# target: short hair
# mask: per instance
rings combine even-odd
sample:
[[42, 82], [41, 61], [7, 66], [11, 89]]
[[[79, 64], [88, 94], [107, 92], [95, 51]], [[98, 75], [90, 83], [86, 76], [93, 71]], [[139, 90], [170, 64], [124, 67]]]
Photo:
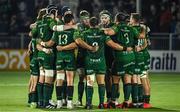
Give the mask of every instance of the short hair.
[[90, 13], [88, 11], [84, 10], [80, 11], [80, 18], [89, 17], [90, 17]]
[[90, 26], [94, 27], [98, 25], [99, 23], [99, 21], [97, 17], [91, 17], [89, 23], [90, 21]]
[[121, 12], [117, 13], [115, 17], [118, 22], [124, 21], [125, 23], [127, 19], [128, 19], [129, 15], [125, 13]]
[[58, 7], [52, 4], [51, 4], [47, 6], [48, 14], [54, 14], [55, 16], [55, 13], [58, 9]]
[[46, 8], [42, 8], [44, 9], [40, 9], [38, 13], [37, 19], [39, 20], [43, 18], [43, 17], [47, 15], [47, 13], [48, 13]]
[[71, 11], [72, 12], [69, 6], [63, 6], [61, 9], [61, 16], [65, 16], [65, 14], [67, 11]]
[[64, 17], [64, 23], [70, 23], [74, 18], [75, 17], [71, 14], [66, 14]]
[[131, 13], [132, 18], [137, 22], [141, 21], [140, 20], [140, 14], [138, 13]]
[[110, 19], [111, 17], [111, 13], [107, 10], [103, 10], [99, 13], [99, 17], [100, 17], [105, 14], [108, 15], [109, 15]]

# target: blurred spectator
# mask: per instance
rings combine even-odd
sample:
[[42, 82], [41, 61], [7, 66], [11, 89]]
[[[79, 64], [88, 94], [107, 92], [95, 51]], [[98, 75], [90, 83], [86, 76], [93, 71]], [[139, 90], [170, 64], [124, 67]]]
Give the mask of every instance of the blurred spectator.
[[146, 19], [148, 23], [148, 25], [151, 29], [151, 32], [158, 32], [159, 30], [158, 26], [159, 24], [159, 16], [155, 5], [153, 4], [151, 4], [150, 7], [150, 12], [147, 16]]
[[80, 12], [82, 10], [87, 10], [92, 16], [94, 9], [93, 11], [93, 6], [94, 0], [79, 0], [79, 4], [77, 8], [77, 12]]
[[180, 38], [180, 10], [177, 14], [177, 21], [175, 29], [175, 33], [179, 34], [178, 35], [179, 40]]
[[[50, 3], [54, 3], [59, 6], [63, 5], [63, 3], [70, 5], [74, 12], [75, 12], [77, 16], [81, 10], [85, 10], [89, 11], [91, 15], [96, 16], [98, 15], [101, 10], [105, 9], [111, 12], [112, 15], [114, 15], [118, 12], [125, 12], [129, 13], [137, 11], [136, 10], [136, 0], [73, 0], [73, 2], [70, 0], [0, 0], [0, 15], [2, 15], [0, 19], [0, 32], [8, 32], [8, 27], [11, 33], [25, 32], [29, 31], [28, 26], [31, 22], [35, 20], [38, 10], [45, 7]], [[142, 4], [141, 3], [142, 11], [142, 16], [146, 19], [148, 27], [149, 25], [150, 27], [152, 32], [163, 32], [170, 33], [168, 32], [174, 33], [172, 32], [178, 31], [179, 21], [179, 14], [180, 1], [178, 0], [141, 0]], [[74, 11], [75, 8], [78, 11]]]
[[9, 27], [9, 35], [16, 35], [17, 31], [18, 33], [18, 29], [17, 16], [15, 15], [14, 14], [11, 18], [10, 24]]
[[170, 10], [169, 5], [168, 7], [166, 3], [165, 5], [162, 5], [161, 8], [162, 14], [161, 12], [160, 19], [160, 32], [170, 32], [170, 25], [172, 17], [172, 14]]
[[8, 16], [6, 14], [2, 14], [2, 17], [0, 19], [0, 32], [4, 32], [2, 33], [8, 32], [8, 23], [7, 19], [8, 21]]

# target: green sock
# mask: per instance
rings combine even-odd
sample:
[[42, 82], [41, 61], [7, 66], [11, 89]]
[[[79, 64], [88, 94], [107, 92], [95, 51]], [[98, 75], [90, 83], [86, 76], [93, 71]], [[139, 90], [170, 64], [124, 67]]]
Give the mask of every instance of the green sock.
[[37, 102], [37, 92], [35, 91], [33, 92], [32, 93], [32, 102]]
[[50, 97], [51, 95], [52, 85], [47, 83], [45, 83], [44, 86], [43, 90], [44, 88], [44, 94], [43, 92], [44, 96], [44, 101], [43, 99], [44, 103], [45, 106], [49, 104]]
[[57, 100], [62, 100], [62, 98], [63, 86], [56, 86], [56, 94]]
[[143, 85], [142, 84], [138, 84], [138, 98], [140, 103], [144, 102], [143, 101]]
[[118, 84], [112, 84], [112, 97], [111, 95], [112, 101], [115, 101], [117, 97], [118, 89]]
[[67, 81], [65, 79], [63, 82], [63, 99], [66, 99], [67, 95]]
[[118, 87], [117, 91], [118, 89], [116, 97], [117, 98], [121, 97], [120, 96], [119, 85]]
[[28, 103], [31, 103], [32, 101], [32, 93], [29, 93], [28, 96]]
[[127, 101], [129, 100], [132, 89], [132, 87], [131, 83], [126, 83], [128, 84], [124, 84], [124, 100]]
[[144, 95], [144, 101], [145, 103], [149, 103], [150, 101], [150, 95]]
[[78, 85], [78, 100], [81, 101], [82, 101], [83, 94], [84, 90], [84, 82], [79, 82]]
[[51, 88], [50, 99], [52, 99], [53, 92], [54, 88], [54, 84], [51, 84]]
[[40, 104], [41, 106], [43, 103], [43, 87], [44, 87], [43, 83], [38, 82], [37, 87], [38, 101]]
[[92, 104], [93, 91], [93, 87], [91, 86], [87, 86], [87, 104]]
[[100, 102], [98, 103], [103, 104], [104, 103], [105, 89], [105, 85], [103, 84], [98, 84], [98, 87], [99, 99]]
[[68, 94], [67, 92], [68, 98], [68, 100], [73, 100], [74, 87], [75, 86], [67, 86], [67, 90]]
[[138, 103], [138, 84], [137, 83], [133, 83], [132, 86], [132, 102], [134, 103]]

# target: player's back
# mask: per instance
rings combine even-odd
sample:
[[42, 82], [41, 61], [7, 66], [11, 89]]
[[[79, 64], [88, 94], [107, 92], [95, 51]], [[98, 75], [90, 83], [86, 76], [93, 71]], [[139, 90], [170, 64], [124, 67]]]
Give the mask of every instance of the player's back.
[[117, 39], [116, 37], [116, 42], [117, 42], [123, 46], [127, 47], [131, 47], [134, 46], [134, 39], [136, 34], [134, 33], [136, 33], [133, 29], [133, 28], [129, 26], [125, 23], [122, 23], [117, 26], [118, 30]]
[[99, 46], [99, 49], [95, 52], [87, 51], [87, 56], [93, 59], [97, 59], [103, 57], [104, 57], [104, 45], [106, 38], [105, 34], [98, 28], [92, 28], [88, 29], [88, 30], [84, 32], [85, 40], [89, 45], [94, 46]]
[[46, 17], [44, 18], [40, 21], [37, 23], [38, 32], [38, 36], [42, 39], [42, 41], [46, 42], [50, 40], [52, 36], [53, 32], [52, 27], [53, 29], [53, 27], [57, 22], [53, 19], [49, 17]]
[[[65, 46], [72, 43], [73, 41], [74, 43], [73, 35], [75, 30], [74, 29], [70, 29], [60, 32], [54, 32], [52, 40], [53, 38], [54, 40], [55, 41], [57, 45], [61, 46]], [[74, 50], [66, 50], [64, 51], [57, 52], [59, 53], [57, 54], [63, 56], [68, 55], [74, 55]]]

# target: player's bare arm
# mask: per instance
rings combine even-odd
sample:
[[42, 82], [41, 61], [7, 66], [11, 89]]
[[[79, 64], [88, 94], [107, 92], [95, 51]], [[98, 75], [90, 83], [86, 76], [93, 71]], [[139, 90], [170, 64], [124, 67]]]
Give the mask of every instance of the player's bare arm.
[[107, 35], [111, 36], [116, 34], [116, 32], [111, 28], [106, 28], [105, 30], [104, 28], [104, 33]]
[[75, 40], [76, 44], [77, 44], [81, 47], [89, 50], [94, 52], [97, 51], [97, 46], [91, 46], [89, 45], [80, 38], [78, 38]]
[[46, 46], [47, 47], [51, 47], [56, 43], [52, 40], [50, 40], [46, 42], [41, 41], [40, 44], [45, 47]]
[[46, 53], [47, 54], [48, 54], [52, 53], [52, 49], [42, 48], [44, 47], [39, 44], [37, 44], [36, 47], [39, 51], [42, 51]]
[[33, 22], [30, 26], [30, 29], [32, 29], [36, 27], [37, 25], [36, 21], [34, 24]]
[[124, 47], [120, 45], [119, 44], [114, 42], [115, 41], [110, 40], [106, 42], [106, 44], [116, 50], [123, 51], [132, 51], [134, 49], [131, 47]]
[[30, 31], [28, 35], [29, 35], [30, 39], [32, 36], [32, 32]]
[[142, 27], [142, 31], [140, 33], [138, 38], [143, 39], [144, 39], [146, 35], [146, 31], [145, 28]]
[[53, 27], [53, 31], [62, 31], [70, 29], [77, 29], [77, 25], [56, 25], [54, 26]]
[[30, 41], [28, 45], [27, 55], [29, 56], [32, 52], [31, 49], [32, 41]]
[[72, 43], [65, 46], [59, 46], [59, 45], [56, 47], [58, 51], [69, 50], [71, 50], [77, 48], [77, 44], [74, 42], [72, 42]]

